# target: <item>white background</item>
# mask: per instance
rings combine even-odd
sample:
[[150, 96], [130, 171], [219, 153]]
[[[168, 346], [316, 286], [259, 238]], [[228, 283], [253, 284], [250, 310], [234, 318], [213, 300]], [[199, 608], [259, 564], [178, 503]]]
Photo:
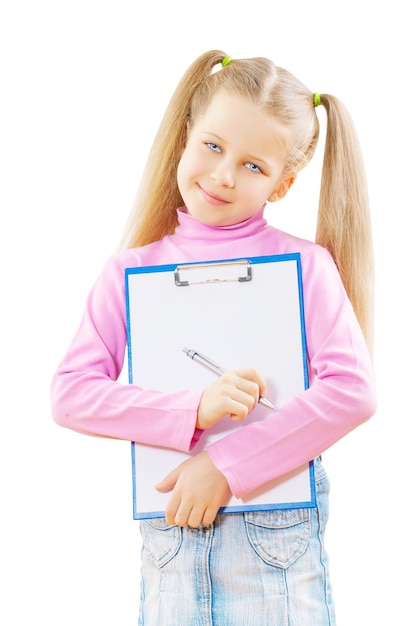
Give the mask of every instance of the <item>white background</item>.
[[[370, 626], [383, 623], [415, 624], [414, 536], [415, 474], [413, 423], [417, 413], [412, 398], [416, 344], [414, 291], [415, 151], [415, 34], [412, 3], [325, 0], [204, 3], [188, 1], [60, 0], [3, 0], [0, 8], [0, 122], [1, 379], [2, 399], [0, 451], [1, 508], [0, 563], [2, 582], [0, 623], [15, 626], [31, 623], [66, 626], [130, 626], [136, 623], [140, 576], [140, 540], [136, 523], [132, 520], [130, 444], [82, 436], [55, 426], [49, 410], [49, 382], [78, 325], [88, 290], [117, 243], [130, 210], [150, 144], [171, 93], [187, 66], [202, 52], [217, 47], [234, 56], [266, 56], [293, 72], [314, 91], [332, 93], [344, 101], [355, 119], [367, 165], [374, 229], [377, 268], [376, 363], [380, 405], [374, 418], [332, 448], [323, 457], [332, 483], [331, 514], [327, 538], [339, 626]], [[318, 155], [300, 176], [287, 198], [267, 211], [271, 224], [313, 239], [321, 162]]]

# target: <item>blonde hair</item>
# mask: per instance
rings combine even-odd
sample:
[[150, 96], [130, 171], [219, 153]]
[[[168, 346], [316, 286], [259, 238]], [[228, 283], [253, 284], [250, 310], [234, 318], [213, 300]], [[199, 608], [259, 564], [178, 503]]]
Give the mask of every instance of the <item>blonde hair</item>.
[[[178, 223], [176, 209], [184, 204], [177, 185], [177, 169], [186, 141], [187, 130], [206, 109], [213, 97], [219, 90], [246, 98], [289, 130], [292, 142], [287, 158], [284, 176], [295, 176], [312, 159], [319, 137], [319, 124], [314, 105], [313, 93], [294, 76], [265, 58], [233, 59], [220, 71], [213, 71], [227, 55], [223, 51], [214, 50], [203, 54], [190, 66], [180, 81], [169, 103], [153, 143], [134, 204], [119, 249], [146, 245], [173, 233]], [[367, 186], [361, 151], [352, 120], [344, 105], [335, 96], [320, 94], [321, 102], [327, 113], [327, 125], [317, 223], [316, 242], [328, 249], [334, 260], [363, 332], [372, 352], [373, 302], [373, 252]]]

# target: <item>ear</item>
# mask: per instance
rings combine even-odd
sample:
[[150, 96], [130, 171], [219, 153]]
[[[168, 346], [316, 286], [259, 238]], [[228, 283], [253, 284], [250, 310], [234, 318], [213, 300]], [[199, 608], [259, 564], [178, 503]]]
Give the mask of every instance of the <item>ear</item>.
[[280, 182], [275, 190], [271, 194], [268, 199], [269, 202], [274, 202], [280, 200], [284, 198], [290, 188], [293, 184], [295, 180], [296, 176], [290, 176]]

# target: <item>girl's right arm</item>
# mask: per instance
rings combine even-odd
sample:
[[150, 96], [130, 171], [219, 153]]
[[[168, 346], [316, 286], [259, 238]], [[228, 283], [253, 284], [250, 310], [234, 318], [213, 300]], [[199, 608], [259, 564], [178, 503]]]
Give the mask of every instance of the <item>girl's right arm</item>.
[[126, 351], [126, 323], [124, 267], [114, 258], [109, 261], [89, 294], [80, 326], [53, 378], [51, 388], [52, 416], [59, 425], [85, 434], [122, 439], [163, 446], [189, 452], [202, 433], [196, 427], [196, 417], [202, 390], [182, 391], [171, 393], [163, 393], [157, 390], [143, 389], [136, 385], [123, 384], [116, 382], [122, 370]]

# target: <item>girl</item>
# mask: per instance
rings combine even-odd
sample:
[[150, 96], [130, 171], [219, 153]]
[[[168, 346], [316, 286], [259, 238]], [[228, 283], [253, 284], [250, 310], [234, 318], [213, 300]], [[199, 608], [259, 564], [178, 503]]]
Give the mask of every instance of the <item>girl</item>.
[[[181, 464], [158, 484], [159, 491], [170, 492], [165, 519], [140, 521], [143, 543], [140, 625], [198, 626], [289, 626], [327, 626], [336, 624], [323, 539], [328, 513], [328, 481], [320, 459], [320, 453], [374, 414], [376, 403], [370, 352], [372, 341], [372, 249], [366, 187], [360, 151], [350, 117], [341, 102], [329, 95], [314, 94], [293, 76], [264, 58], [234, 60], [218, 50], [202, 54], [189, 68], [173, 94], [152, 148], [135, 205], [118, 253], [110, 258], [90, 293], [80, 327], [52, 382], [52, 411], [56, 423], [80, 432], [190, 451], [205, 430], [228, 415], [241, 422], [240, 428]], [[123, 366], [126, 344], [124, 273], [126, 267], [193, 262], [285, 253], [301, 253], [310, 387], [261, 422], [245, 425], [244, 419], [267, 389], [261, 372], [249, 367], [228, 371], [204, 390], [182, 390], [171, 394], [116, 382]], [[310, 161], [318, 142], [319, 127], [315, 106], [324, 105], [328, 120], [321, 189], [316, 244], [272, 228], [263, 217], [265, 204], [284, 198], [302, 168]], [[224, 514], [217, 513], [232, 493], [239, 498], [270, 480], [297, 468], [315, 458], [317, 508]]]

